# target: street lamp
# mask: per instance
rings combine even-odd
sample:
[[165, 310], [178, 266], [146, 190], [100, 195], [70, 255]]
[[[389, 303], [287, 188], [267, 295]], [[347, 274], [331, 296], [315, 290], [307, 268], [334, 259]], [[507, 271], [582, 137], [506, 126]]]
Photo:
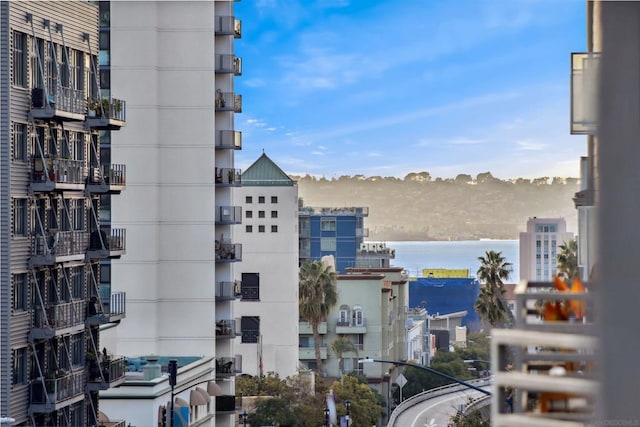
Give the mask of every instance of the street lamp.
[[474, 385], [454, 377], [431, 368], [419, 365], [398, 361], [383, 360], [366, 358], [358, 360], [358, 363], [389, 363], [395, 365], [404, 366], [408, 366], [427, 371], [434, 374], [439, 376], [450, 380], [487, 395], [491, 396], [490, 392]]
[[325, 407], [324, 412], [325, 418], [325, 422], [324, 427], [329, 427], [329, 421], [330, 411], [328, 407]]
[[248, 414], [245, 408], [242, 414], [241, 414], [243, 425], [243, 427], [245, 427], [247, 426], [247, 422]]
[[346, 415], [346, 423], [347, 427], [350, 427], [351, 424], [350, 419], [350, 411], [351, 401], [347, 399], [346, 401], [345, 399]]

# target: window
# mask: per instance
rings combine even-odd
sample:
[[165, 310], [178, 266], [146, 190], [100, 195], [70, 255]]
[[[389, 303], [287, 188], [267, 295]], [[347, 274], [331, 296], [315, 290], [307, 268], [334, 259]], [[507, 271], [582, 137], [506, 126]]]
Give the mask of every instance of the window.
[[258, 232], [264, 233], [265, 231], [265, 226], [263, 225], [259, 225], [258, 230]]
[[322, 218], [321, 221], [321, 231], [336, 231], [336, 219], [334, 218]]
[[334, 237], [322, 237], [320, 242], [321, 246], [321, 251], [328, 251], [332, 252], [336, 251], [336, 238]]
[[242, 273], [242, 301], [259, 301], [259, 296], [260, 280], [259, 273]]
[[31, 57], [31, 77], [32, 87], [43, 88], [44, 85], [43, 78], [41, 71], [40, 63], [38, 59], [43, 57], [45, 53], [44, 46], [44, 39], [37, 38], [33, 39], [34, 43], [33, 48], [33, 54]]
[[84, 361], [84, 356], [83, 352], [84, 346], [84, 333], [80, 333], [71, 336], [71, 346], [70, 344], [72, 354], [71, 355], [72, 362], [73, 366], [78, 366], [83, 365]]
[[271, 196], [271, 203], [273, 204], [277, 204], [278, 202], [278, 197], [276, 196]]
[[241, 331], [242, 335], [241, 342], [244, 343], [258, 343], [260, 332], [260, 318], [257, 316], [243, 316], [241, 319]]
[[[84, 271], [84, 267], [79, 266], [71, 268], [69, 280], [71, 281], [72, 287], [72, 298], [77, 299], [84, 299], [84, 282], [85, 276]], [[110, 277], [110, 266], [105, 266], [109, 268], [109, 273], [106, 274], [108, 280]], [[101, 277], [102, 281], [105, 279]], [[102, 285], [100, 288], [102, 289]]]
[[252, 225], [246, 225], [246, 232], [249, 233], [253, 232], [253, 228]]
[[277, 233], [278, 231], [278, 226], [276, 225], [271, 225], [271, 232], [273, 233]]
[[258, 212], [258, 217], [261, 218], [265, 218], [265, 211], [262, 211], [262, 210]]
[[13, 67], [12, 84], [18, 86], [23, 87], [27, 87], [27, 38], [26, 34], [18, 32], [13, 32]]
[[265, 203], [265, 197], [263, 196], [259, 196], [258, 199], [258, 203], [263, 203], [261, 204]]
[[248, 218], [253, 218], [253, 212], [249, 210], [248, 210], [246, 211], [245, 212], [245, 217]]
[[28, 282], [26, 273], [13, 274], [13, 310], [26, 310], [28, 307], [27, 290]]
[[339, 310], [338, 325], [339, 326], [348, 326], [350, 321], [350, 309], [348, 305], [341, 305]]
[[27, 236], [27, 199], [14, 199], [13, 204], [13, 232], [14, 236]]
[[245, 199], [245, 201], [247, 204], [251, 204], [253, 199], [252, 196], [246, 196]]
[[355, 326], [363, 326], [364, 322], [363, 311], [361, 306], [354, 306], [352, 314], [352, 325]]
[[272, 212], [271, 210], [271, 218], [278, 218], [278, 211], [273, 210]]
[[12, 140], [13, 150], [13, 160], [26, 161], [27, 159], [27, 125], [23, 123], [13, 123], [13, 136]]
[[27, 362], [26, 364], [27, 352], [27, 348], [23, 347], [13, 351], [13, 384], [26, 384], [27, 379], [26, 370]]

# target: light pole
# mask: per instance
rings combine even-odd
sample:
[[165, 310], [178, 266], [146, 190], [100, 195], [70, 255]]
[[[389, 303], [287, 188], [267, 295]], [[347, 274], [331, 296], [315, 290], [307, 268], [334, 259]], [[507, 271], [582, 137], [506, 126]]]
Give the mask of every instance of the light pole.
[[247, 409], [244, 409], [242, 414], [241, 414], [243, 425], [243, 427], [245, 427], [247, 426], [247, 422], [248, 414], [246, 410]]
[[346, 401], [345, 399], [346, 415], [346, 421], [347, 427], [350, 427], [351, 422], [350, 421], [350, 411], [351, 401], [347, 399]]
[[324, 412], [325, 418], [325, 422], [324, 427], [329, 427], [329, 419], [330, 411], [328, 407], [325, 407]]
[[399, 366], [408, 366], [427, 371], [434, 374], [439, 376], [450, 380], [462, 385], [480, 392], [487, 395], [491, 396], [490, 392], [474, 385], [454, 377], [431, 368], [419, 365], [398, 361], [382, 360], [365, 358], [367, 359], [360, 359], [357, 363], [388, 363]]

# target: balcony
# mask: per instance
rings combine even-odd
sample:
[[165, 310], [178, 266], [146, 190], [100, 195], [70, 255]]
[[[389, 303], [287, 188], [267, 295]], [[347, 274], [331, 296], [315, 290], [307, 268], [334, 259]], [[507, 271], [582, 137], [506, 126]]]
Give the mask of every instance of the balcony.
[[[316, 360], [315, 351], [315, 347], [299, 347], [299, 360]], [[320, 349], [321, 359], [326, 360], [327, 358], [327, 346], [321, 346]]]
[[102, 361], [97, 361], [94, 354], [93, 360], [88, 360], [89, 368], [89, 374], [87, 386], [87, 391], [92, 391], [107, 390], [108, 388], [115, 387], [123, 383], [125, 380], [126, 365], [124, 357], [109, 357], [108, 360]]
[[217, 415], [232, 414], [236, 413], [236, 404], [235, 406], [236, 397], [232, 395], [224, 395], [220, 396], [215, 396], [215, 404], [216, 406], [215, 411]]
[[218, 90], [216, 91], [215, 106], [215, 111], [232, 111], [236, 113], [242, 113], [242, 95], [237, 95], [231, 92], [222, 92]]
[[242, 355], [237, 355], [233, 358], [225, 357], [216, 358], [216, 378], [221, 379], [226, 378], [242, 373]]
[[30, 118], [37, 120], [55, 121], [59, 122], [66, 121], [83, 121], [86, 109], [86, 99], [83, 91], [57, 85], [52, 91], [39, 87], [33, 88], [31, 92], [31, 109], [29, 113]]
[[87, 324], [90, 326], [96, 326], [110, 323], [114, 323], [126, 317], [126, 292], [122, 291], [111, 293], [109, 302], [103, 302], [100, 307], [95, 306], [98, 302], [94, 297], [89, 302], [87, 313]]
[[90, 234], [89, 245], [87, 256], [90, 259], [116, 259], [121, 257], [126, 251], [126, 229], [118, 228], [101, 228], [100, 231], [95, 230]]
[[101, 100], [95, 99], [89, 101], [86, 111], [86, 123], [89, 128], [100, 130], [117, 130], [126, 125], [126, 101], [114, 98], [105, 98]]
[[242, 296], [242, 281], [234, 281], [232, 282], [216, 282], [215, 287], [215, 297], [216, 301], [226, 301], [238, 299]]
[[239, 321], [228, 319], [223, 319], [219, 320], [216, 320], [215, 331], [216, 335], [216, 339], [233, 339], [237, 336], [241, 336], [241, 332], [239, 328]]
[[336, 334], [366, 334], [366, 319], [362, 319], [358, 322], [352, 321], [346, 321], [336, 320]]
[[50, 339], [56, 336], [82, 331], [85, 327], [86, 309], [86, 300], [63, 303], [50, 305], [43, 308], [41, 305], [34, 308], [33, 325], [29, 334], [29, 340]]
[[216, 175], [215, 179], [215, 183], [216, 187], [240, 187], [242, 183], [242, 175], [240, 169], [228, 168], [220, 168], [216, 167], [215, 170]]
[[56, 378], [34, 380], [30, 386], [30, 405], [28, 411], [29, 415], [41, 413], [50, 413], [68, 406], [84, 399], [84, 392], [85, 370], [71, 373], [64, 372], [55, 374]]
[[215, 247], [215, 251], [216, 263], [226, 263], [237, 262], [242, 261], [242, 244], [235, 243], [221, 242], [216, 240]]
[[225, 225], [242, 224], [242, 207], [238, 206], [221, 206], [217, 208], [216, 213], [215, 221], [216, 225]]
[[217, 16], [215, 20], [215, 36], [225, 36], [232, 35], [236, 38], [241, 38], [242, 34], [242, 26], [241, 21], [232, 16]]
[[[310, 324], [304, 320], [300, 319], [299, 322], [299, 334], [302, 335], [311, 335], [313, 332]], [[327, 332], [327, 324], [326, 320], [319, 323], [318, 328], [319, 334], [326, 334]]]
[[31, 176], [30, 190], [34, 192], [44, 192], [70, 190], [75, 190], [84, 191], [87, 171], [83, 161], [58, 158], [45, 158], [37, 157], [33, 159], [33, 166]]
[[216, 132], [215, 149], [231, 149], [238, 150], [242, 149], [242, 133], [238, 131], [230, 130], [221, 130]]
[[55, 263], [84, 260], [86, 251], [88, 246], [88, 234], [83, 231], [63, 231], [51, 232], [51, 231], [42, 235], [33, 236], [32, 241], [33, 246], [32, 251], [33, 255], [29, 260], [30, 267], [52, 265]]
[[95, 167], [90, 168], [88, 174], [86, 190], [90, 193], [99, 193], [118, 194], [125, 189], [126, 183], [126, 165], [122, 164], [112, 164], [108, 165], [103, 165], [101, 168]]
[[598, 79], [600, 63], [600, 53], [571, 53], [571, 60], [572, 65], [571, 76], [571, 117], [570, 130], [571, 134], [595, 135], [597, 128], [597, 105]]
[[242, 59], [234, 55], [228, 54], [216, 54], [215, 59], [215, 73], [231, 73], [237, 76], [242, 75]]

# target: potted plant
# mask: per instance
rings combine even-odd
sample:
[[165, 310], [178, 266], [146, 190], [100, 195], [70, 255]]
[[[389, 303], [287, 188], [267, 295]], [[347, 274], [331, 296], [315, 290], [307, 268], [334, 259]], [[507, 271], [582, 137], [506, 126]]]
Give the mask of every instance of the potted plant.
[[100, 107], [100, 103], [96, 100], [95, 99], [87, 98], [87, 113], [88, 117], [96, 117], [96, 113]]

